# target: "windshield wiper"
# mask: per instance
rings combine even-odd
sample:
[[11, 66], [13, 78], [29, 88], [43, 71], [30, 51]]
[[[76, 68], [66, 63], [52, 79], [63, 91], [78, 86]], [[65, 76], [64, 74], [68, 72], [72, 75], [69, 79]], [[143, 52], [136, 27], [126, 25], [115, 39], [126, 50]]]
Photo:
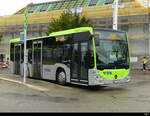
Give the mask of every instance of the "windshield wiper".
[[97, 67], [99, 70], [110, 69], [115, 69], [116, 68], [115, 65], [111, 65], [105, 64], [106, 65], [103, 64], [101, 65], [97, 65]]
[[126, 63], [116, 63], [115, 65], [120, 68], [123, 68], [128, 69], [129, 67], [130, 66]]

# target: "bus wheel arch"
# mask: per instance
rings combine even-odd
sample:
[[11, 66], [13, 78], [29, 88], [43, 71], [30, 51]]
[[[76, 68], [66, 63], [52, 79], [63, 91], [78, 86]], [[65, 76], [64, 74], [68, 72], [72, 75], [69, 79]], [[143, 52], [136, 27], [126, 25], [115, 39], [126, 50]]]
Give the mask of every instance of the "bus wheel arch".
[[58, 67], [56, 71], [56, 82], [60, 84], [61, 85], [65, 85], [66, 83], [66, 73], [64, 69], [60, 67]]

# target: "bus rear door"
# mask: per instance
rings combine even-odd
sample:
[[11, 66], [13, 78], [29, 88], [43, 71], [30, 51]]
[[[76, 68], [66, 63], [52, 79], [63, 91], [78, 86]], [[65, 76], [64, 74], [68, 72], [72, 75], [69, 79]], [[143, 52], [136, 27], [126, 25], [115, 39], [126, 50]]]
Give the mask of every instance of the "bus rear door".
[[14, 58], [14, 73], [18, 75], [22, 74], [21, 73], [21, 44], [16, 44], [14, 47], [14, 55], [15, 53]]
[[33, 42], [33, 51], [32, 58], [33, 60], [32, 65], [33, 77], [38, 78], [42, 78], [42, 41], [37, 41]]

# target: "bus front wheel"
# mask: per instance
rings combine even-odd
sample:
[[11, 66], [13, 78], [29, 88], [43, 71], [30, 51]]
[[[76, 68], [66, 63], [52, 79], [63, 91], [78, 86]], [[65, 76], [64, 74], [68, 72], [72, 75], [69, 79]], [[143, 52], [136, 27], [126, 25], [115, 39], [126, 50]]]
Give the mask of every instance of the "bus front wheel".
[[66, 77], [65, 70], [64, 72], [61, 68], [59, 71], [58, 69], [57, 76], [57, 82], [61, 85], [65, 85], [66, 83]]

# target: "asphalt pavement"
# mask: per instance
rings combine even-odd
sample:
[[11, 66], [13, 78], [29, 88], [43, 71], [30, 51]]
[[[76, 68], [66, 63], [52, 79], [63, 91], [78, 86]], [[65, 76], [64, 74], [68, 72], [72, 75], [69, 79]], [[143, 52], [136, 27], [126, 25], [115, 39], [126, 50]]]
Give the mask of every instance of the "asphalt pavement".
[[54, 82], [43, 80], [39, 80], [28, 78], [27, 80], [27, 84], [22, 84], [22, 77], [15, 75], [11, 74], [9, 69], [1, 69], [0, 72], [0, 112], [142, 112], [142, 113], [150, 111], [150, 71], [145, 71], [145, 72], [138, 70], [131, 71], [130, 75], [132, 78], [131, 82], [125, 84], [119, 85], [112, 85], [105, 87], [90, 88], [81, 86], [71, 85], [63, 86], [59, 85]]

